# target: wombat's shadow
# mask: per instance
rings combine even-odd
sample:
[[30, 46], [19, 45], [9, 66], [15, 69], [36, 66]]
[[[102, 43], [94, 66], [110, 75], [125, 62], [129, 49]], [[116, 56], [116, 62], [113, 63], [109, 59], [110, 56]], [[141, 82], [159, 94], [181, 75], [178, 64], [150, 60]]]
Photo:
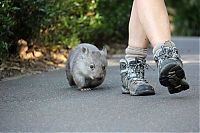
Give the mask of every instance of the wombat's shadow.
[[[100, 91], [107, 90], [109, 87], [105, 85], [101, 85], [103, 86], [99, 86], [92, 88], [90, 89], [92, 90], [87, 90], [83, 91], [83, 92], [96, 91]], [[82, 92], [77, 86], [69, 86], [65, 89], [69, 90], [78, 91], [78, 92]]]

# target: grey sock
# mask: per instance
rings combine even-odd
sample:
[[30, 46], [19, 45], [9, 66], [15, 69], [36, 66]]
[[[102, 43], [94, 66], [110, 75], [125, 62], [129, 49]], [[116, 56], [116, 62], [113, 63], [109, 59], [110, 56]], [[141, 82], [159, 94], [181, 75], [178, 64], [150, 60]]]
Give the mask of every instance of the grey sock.
[[130, 46], [126, 48], [125, 53], [126, 54], [125, 57], [127, 59], [131, 59], [137, 57], [139, 57], [146, 58], [147, 54], [147, 48], [143, 48], [131, 47]]
[[161, 48], [161, 46], [175, 47], [175, 44], [171, 41], [166, 41], [166, 42], [158, 44], [153, 48], [153, 56], [155, 54], [157, 50]]

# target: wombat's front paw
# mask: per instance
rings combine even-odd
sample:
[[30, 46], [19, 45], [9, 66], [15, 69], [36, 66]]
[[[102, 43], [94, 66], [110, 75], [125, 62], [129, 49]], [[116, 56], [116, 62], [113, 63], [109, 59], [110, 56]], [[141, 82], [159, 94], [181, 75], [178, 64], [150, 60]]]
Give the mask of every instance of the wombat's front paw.
[[89, 91], [93, 89], [89, 88], [82, 88], [79, 90], [84, 91]]

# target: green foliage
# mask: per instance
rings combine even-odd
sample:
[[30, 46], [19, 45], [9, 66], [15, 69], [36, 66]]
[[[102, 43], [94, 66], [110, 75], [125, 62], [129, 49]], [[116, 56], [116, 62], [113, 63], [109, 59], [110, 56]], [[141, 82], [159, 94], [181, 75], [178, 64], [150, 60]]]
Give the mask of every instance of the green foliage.
[[45, 12], [48, 6], [48, 0], [4, 0], [0, 2], [0, 51], [1, 53], [5, 53], [1, 51], [8, 51], [11, 46], [16, 43], [18, 39], [23, 39], [29, 42], [33, 42], [34, 39], [37, 39], [42, 24], [47, 14]]
[[132, 4], [132, 0], [123, 1], [119, 0], [101, 0], [98, 2], [97, 11], [102, 18], [101, 20], [102, 24], [95, 32], [95, 36], [96, 34], [95, 40], [99, 42], [115, 41], [122, 40], [127, 40], [128, 34], [128, 25], [130, 13], [130, 11]]
[[12, 3], [15, 8], [15, 11], [11, 13], [13, 17], [15, 22], [15, 27], [14, 25], [13, 30], [14, 34], [18, 37], [15, 39], [23, 39], [29, 41], [31, 41], [36, 38], [39, 34], [40, 29], [42, 24], [46, 17], [46, 12], [48, 5], [48, 0], [12, 0]]
[[9, 41], [9, 37], [13, 35], [13, 32], [11, 30], [12, 26], [15, 24], [11, 15], [10, 12], [14, 10], [11, 5], [11, 1], [9, 0], [5, 1], [1, 1], [0, 4], [0, 56], [5, 55], [3, 54], [7, 53], [9, 45], [6, 43]]
[[167, 0], [166, 2], [168, 9], [170, 9], [172, 10], [169, 10], [169, 14], [173, 16], [173, 18], [172, 22], [174, 25], [174, 34], [177, 35], [195, 36], [200, 36], [200, 1], [198, 0], [181, 0], [177, 1], [171, 0]]
[[10, 45], [3, 41], [0, 41], [0, 58], [6, 55], [7, 55], [9, 46]]
[[12, 17], [10, 13], [10, 12], [14, 10], [10, 4], [11, 4], [10, 0], [6, 0], [8, 1], [1, 1], [0, 4], [0, 41], [6, 41], [10, 38], [8, 37], [13, 34], [11, 30], [11, 28], [14, 24], [13, 18]]
[[91, 40], [95, 30], [96, 29], [101, 25], [101, 17], [100, 17], [98, 12], [96, 12], [97, 4], [98, 0], [62, 0], [58, 1], [55, 1], [54, 7], [51, 8], [48, 12], [49, 17], [47, 22], [43, 27], [42, 33], [41, 34], [42, 40], [45, 40], [45, 42], [58, 43], [68, 45], [66, 46], [70, 48], [76, 45], [81, 42]]

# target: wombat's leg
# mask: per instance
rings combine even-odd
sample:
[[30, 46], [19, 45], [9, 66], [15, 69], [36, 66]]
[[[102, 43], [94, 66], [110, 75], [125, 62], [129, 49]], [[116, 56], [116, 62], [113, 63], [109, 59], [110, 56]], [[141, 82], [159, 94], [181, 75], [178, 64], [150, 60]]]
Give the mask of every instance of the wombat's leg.
[[70, 86], [75, 86], [76, 85], [74, 81], [72, 76], [70, 76], [67, 78]]
[[82, 75], [78, 74], [74, 74], [74, 81], [78, 88], [81, 89], [85, 87], [85, 79]]
[[70, 86], [75, 86], [76, 85], [70, 72], [70, 69], [69, 62], [67, 62], [66, 67], [66, 73], [67, 79], [69, 83]]
[[66, 70], [66, 74], [67, 78], [68, 81], [70, 86], [75, 86], [76, 85], [74, 81], [72, 76], [68, 70]]

